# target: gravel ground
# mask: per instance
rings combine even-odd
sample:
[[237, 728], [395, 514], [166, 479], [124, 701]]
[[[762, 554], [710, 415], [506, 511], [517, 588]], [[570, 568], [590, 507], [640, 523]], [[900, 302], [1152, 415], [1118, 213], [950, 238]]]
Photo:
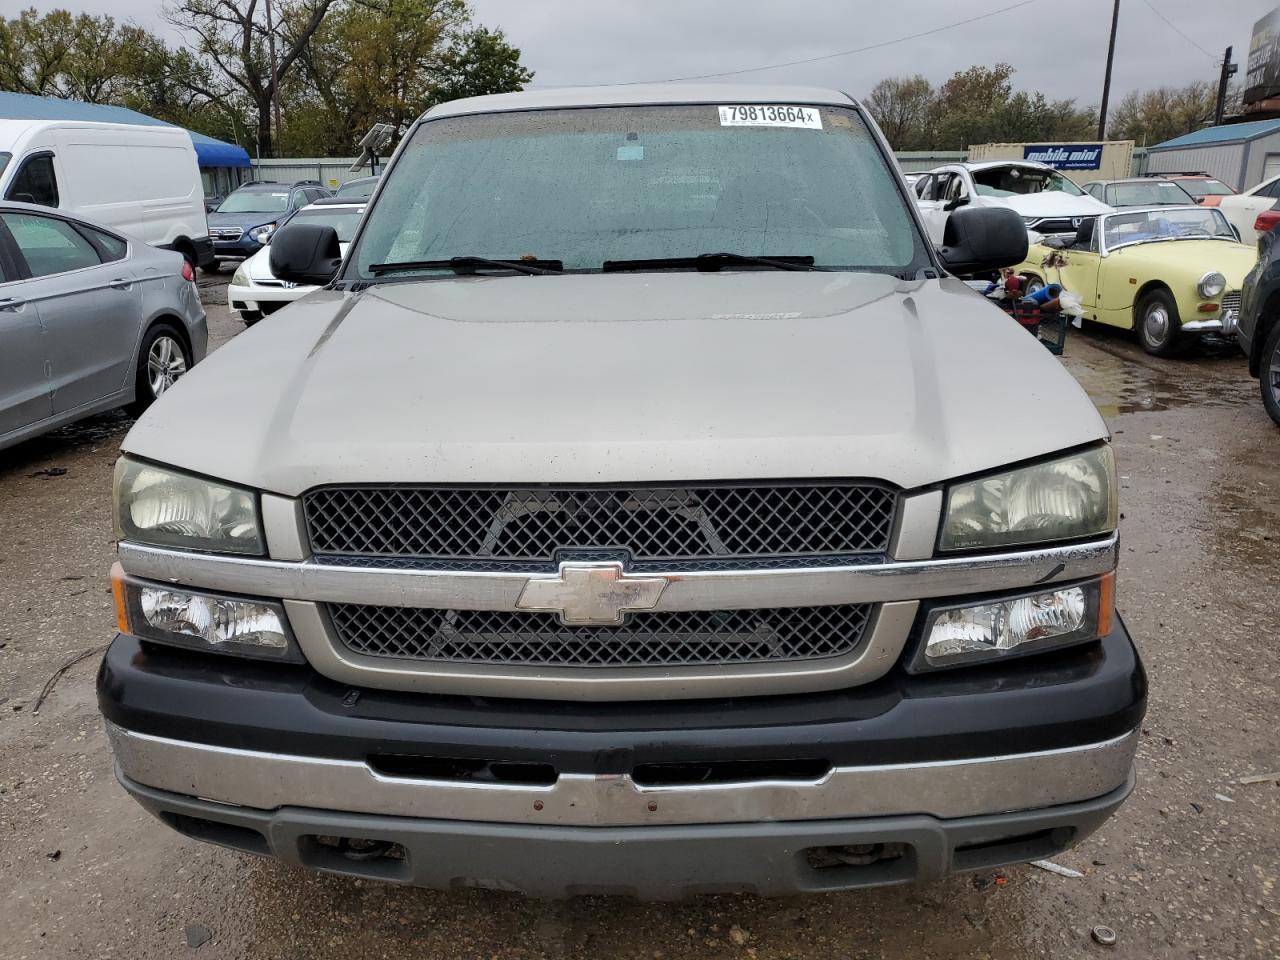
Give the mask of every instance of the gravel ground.
[[[1243, 360], [1227, 347], [1198, 350], [1179, 360], [1151, 360], [1123, 337], [1090, 330], [1072, 337], [1066, 361], [1112, 425], [1123, 480], [1120, 607], [1150, 669], [1151, 703], [1139, 750], [1139, 789], [1113, 821], [1059, 861], [1085, 875], [1072, 880], [1026, 866], [913, 887], [777, 901], [725, 896], [662, 905], [601, 898], [547, 904], [489, 892], [440, 893], [317, 876], [180, 838], [143, 813], [116, 785], [93, 694], [96, 654], [70, 667], [36, 714], [39, 691], [63, 663], [108, 641], [112, 620], [108, 573], [113, 556], [108, 490], [116, 448], [131, 422], [122, 414], [105, 415], [0, 453], [0, 828], [0, 958], [307, 958], [563, 958], [791, 957], [855, 959], [955, 957], [1280, 958], [1280, 783], [1241, 784], [1242, 777], [1280, 771], [1276, 656], [1280, 639], [1280, 474], [1280, 434], [1266, 418]], [[225, 274], [202, 282], [215, 345], [243, 329], [225, 308]], [[1100, 923], [1115, 929], [1119, 942], [1110, 948], [1092, 943], [1089, 930]]]

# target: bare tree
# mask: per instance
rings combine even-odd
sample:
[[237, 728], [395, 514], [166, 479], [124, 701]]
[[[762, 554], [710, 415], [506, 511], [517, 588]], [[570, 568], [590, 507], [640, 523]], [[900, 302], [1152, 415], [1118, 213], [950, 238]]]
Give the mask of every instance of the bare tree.
[[[1182, 88], [1162, 87], [1140, 92], [1135, 90], [1123, 97], [1112, 112], [1108, 135], [1114, 139], [1132, 139], [1140, 145], [1153, 145], [1196, 130], [1213, 122], [1216, 110], [1216, 85], [1205, 81], [1195, 81]], [[1229, 114], [1239, 107], [1239, 88], [1233, 88], [1229, 93], [1227, 106]]]
[[927, 79], [919, 74], [909, 77], [894, 77], [881, 80], [872, 90], [864, 103], [881, 128], [891, 147], [896, 150], [923, 149], [929, 145], [932, 116], [931, 108], [935, 98], [935, 92]]
[[337, 0], [294, 0], [280, 4], [275, 20], [278, 55], [273, 66], [263, 4], [258, 0], [174, 0], [164, 9], [169, 22], [192, 38], [195, 52], [210, 63], [217, 85], [200, 92], [219, 103], [229, 103], [238, 93], [247, 98], [256, 113], [258, 153], [265, 158], [273, 153], [272, 107], [288, 74]]

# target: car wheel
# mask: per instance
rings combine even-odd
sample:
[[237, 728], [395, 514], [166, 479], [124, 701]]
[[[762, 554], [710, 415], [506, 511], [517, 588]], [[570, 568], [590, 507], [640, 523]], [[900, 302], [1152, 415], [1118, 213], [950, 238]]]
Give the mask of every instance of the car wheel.
[[1168, 290], [1158, 289], [1144, 296], [1137, 305], [1135, 321], [1139, 340], [1145, 351], [1156, 356], [1168, 356], [1174, 353], [1177, 347], [1181, 323], [1176, 303]]
[[189, 369], [191, 362], [185, 342], [177, 329], [170, 325], [162, 323], [151, 328], [143, 339], [138, 358], [135, 389], [135, 399], [128, 409], [132, 415], [138, 416], [170, 388]]
[[1262, 398], [1266, 411], [1277, 425], [1280, 425], [1280, 321], [1273, 324], [1261, 357], [1260, 381]]
[[240, 311], [240, 315], [246, 327], [251, 327], [261, 319], [262, 315], [261, 311], [249, 311]]
[[1024, 297], [1032, 295], [1039, 290], [1044, 288], [1046, 284], [1041, 278], [1033, 275], [1024, 276]]

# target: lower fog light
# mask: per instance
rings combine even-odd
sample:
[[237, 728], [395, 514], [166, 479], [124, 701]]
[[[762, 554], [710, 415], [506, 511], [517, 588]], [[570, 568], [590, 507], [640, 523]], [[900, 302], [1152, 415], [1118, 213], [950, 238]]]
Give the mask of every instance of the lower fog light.
[[262, 648], [264, 652], [277, 651], [283, 653], [290, 644], [277, 611], [268, 606], [249, 602], [217, 598], [152, 587], [142, 587], [140, 593], [140, 606], [146, 622], [157, 630], [199, 639], [212, 646], [224, 644], [247, 644]]
[[1102, 580], [1091, 583], [976, 605], [936, 610], [927, 621], [922, 661], [913, 665], [917, 670], [988, 661], [1008, 656], [1055, 648], [1094, 639], [1100, 634], [1100, 610], [1104, 600], [1110, 603], [1111, 591], [1104, 588]]
[[299, 662], [303, 660], [279, 604], [266, 601], [206, 594], [136, 581], [113, 570], [122, 631], [146, 639], [170, 645], [248, 657]]

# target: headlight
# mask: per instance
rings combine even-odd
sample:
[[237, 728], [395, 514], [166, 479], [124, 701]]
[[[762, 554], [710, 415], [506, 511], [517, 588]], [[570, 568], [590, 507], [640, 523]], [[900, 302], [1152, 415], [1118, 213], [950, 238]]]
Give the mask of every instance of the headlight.
[[1114, 572], [1092, 582], [969, 606], [935, 609], [926, 620], [921, 647], [909, 668], [913, 673], [999, 659], [1053, 649], [1093, 640], [1110, 633], [1114, 600]]
[[248, 235], [254, 241], [261, 244], [266, 243], [268, 238], [272, 235], [276, 228], [275, 223], [269, 223], [253, 228], [248, 231]]
[[1071, 456], [954, 485], [948, 491], [940, 545], [941, 550], [980, 549], [1079, 538], [1107, 533], [1116, 528], [1117, 500], [1114, 461], [1111, 447], [1105, 444]]
[[115, 528], [118, 539], [160, 546], [243, 554], [262, 555], [264, 550], [255, 494], [250, 491], [212, 482], [201, 478], [121, 457], [116, 464], [114, 488]]
[[209, 594], [163, 584], [152, 584], [125, 576], [117, 563], [111, 572], [117, 612], [117, 625], [120, 632], [175, 646], [256, 658], [302, 662], [303, 658], [289, 630], [283, 609], [279, 604], [269, 601]]
[[250, 286], [252, 282], [246, 269], [246, 264], [242, 263], [235, 271], [230, 281], [232, 285], [243, 286]]
[[1218, 297], [1224, 292], [1226, 285], [1225, 277], [1220, 272], [1212, 271], [1202, 276], [1197, 286], [1197, 290], [1202, 298], [1210, 299]]

